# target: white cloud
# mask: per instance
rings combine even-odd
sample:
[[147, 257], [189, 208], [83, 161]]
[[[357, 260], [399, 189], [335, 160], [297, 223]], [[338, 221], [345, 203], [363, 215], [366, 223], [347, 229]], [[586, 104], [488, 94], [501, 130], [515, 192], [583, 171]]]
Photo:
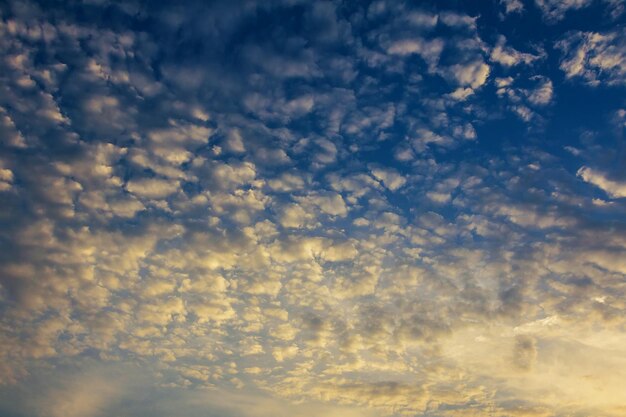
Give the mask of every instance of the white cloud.
[[417, 54], [423, 58], [426, 61], [430, 68], [435, 68], [445, 45], [444, 41], [440, 39], [427, 40], [420, 38], [408, 38], [391, 42], [386, 48], [387, 53], [392, 55], [409, 56], [407, 55]]
[[461, 126], [455, 126], [453, 130], [454, 137], [459, 137], [466, 140], [474, 140], [478, 137], [475, 128], [470, 123], [466, 123], [465, 125]]
[[9, 115], [4, 107], [0, 106], [0, 125], [3, 127], [0, 131], [0, 141], [14, 147], [19, 148], [25, 148], [27, 145], [24, 137], [20, 131], [16, 127], [14, 122]]
[[130, 192], [142, 198], [155, 199], [162, 199], [174, 193], [179, 189], [179, 185], [178, 181], [174, 181], [156, 178], [144, 178], [140, 179], [131, 179], [126, 185], [126, 189]]
[[230, 151], [238, 153], [245, 152], [245, 147], [242, 136], [239, 129], [233, 129], [228, 132], [226, 146]]
[[316, 153], [314, 157], [315, 161], [321, 164], [326, 164], [331, 163], [336, 161], [338, 151], [337, 147], [334, 143], [327, 139], [321, 138], [315, 139], [315, 143], [320, 149], [320, 151]]
[[560, 68], [564, 71], [567, 78], [581, 78], [591, 85], [597, 86], [601, 84], [616, 85], [622, 85], [626, 83], [626, 32], [618, 30], [604, 33], [592, 32], [574, 32], [569, 34], [563, 39], [556, 43], [556, 47], [564, 53], [560, 63]]
[[529, 102], [535, 105], [539, 106], [543, 106], [548, 104], [552, 101], [553, 97], [553, 84], [551, 80], [543, 78], [541, 78], [538, 87], [528, 93], [528, 98]]
[[267, 182], [269, 187], [276, 191], [283, 192], [289, 192], [297, 190], [303, 189], [305, 185], [305, 180], [301, 176], [297, 175], [287, 172], [285, 172], [279, 177], [271, 179]]
[[535, 3], [543, 14], [545, 19], [550, 22], [554, 22], [562, 20], [568, 11], [577, 10], [590, 6], [594, 0], [535, 0]]
[[290, 204], [282, 208], [280, 217], [279, 219], [280, 223], [283, 227], [294, 228], [298, 228], [303, 226], [309, 221], [315, 217], [308, 213], [302, 208], [302, 207], [296, 204]]
[[10, 169], [6, 168], [2, 168], [1, 164], [0, 166], [0, 191], [6, 191], [11, 189], [12, 183], [14, 179], [14, 177], [13, 173]]
[[312, 193], [305, 197], [295, 197], [296, 200], [305, 205], [317, 207], [321, 212], [333, 216], [345, 217], [348, 212], [348, 208], [343, 198], [340, 194], [331, 192], [326, 193], [316, 194]]
[[420, 152], [424, 151], [429, 144], [435, 144], [444, 146], [449, 145], [452, 143], [451, 139], [444, 137], [424, 128], [419, 128], [416, 132], [415, 138], [410, 142], [416, 151]]
[[408, 13], [406, 19], [412, 24], [419, 28], [431, 29], [437, 25], [438, 19], [438, 15], [419, 10]]
[[405, 39], [396, 41], [390, 44], [387, 49], [387, 52], [391, 54], [403, 55], [418, 54], [426, 56], [431, 56], [438, 57], [442, 50], [444, 45], [443, 41], [438, 39], [432, 40], [427, 40], [419, 38], [413, 38], [411, 39]]
[[585, 181], [594, 185], [606, 192], [611, 198], [619, 198], [626, 197], [626, 182], [622, 182], [609, 179], [605, 174], [589, 167], [583, 166], [577, 172], [577, 176], [581, 177]]
[[469, 97], [474, 94], [474, 90], [472, 88], [466, 87], [459, 87], [451, 93], [448, 95], [455, 100], [464, 101]]
[[462, 87], [470, 87], [475, 90], [485, 84], [490, 72], [490, 67], [481, 60], [475, 60], [466, 64], [454, 64], [447, 69], [455, 81]]
[[511, 67], [522, 63], [528, 65], [540, 58], [540, 56], [536, 56], [528, 53], [522, 53], [506, 45], [506, 39], [504, 36], [500, 35], [495, 46], [491, 51], [490, 59], [495, 62], [507, 67]]
[[524, 7], [523, 3], [519, 0], [500, 0], [500, 4], [504, 4], [505, 8], [505, 12], [506, 14], [517, 13], [521, 13], [524, 11]]
[[372, 173], [375, 178], [383, 183], [386, 187], [392, 191], [396, 191], [406, 184], [406, 179], [395, 170], [393, 169], [385, 169], [377, 167], [372, 167], [371, 170]]
[[477, 18], [467, 15], [454, 12], [444, 12], [439, 15], [440, 21], [445, 25], [458, 28], [467, 28], [472, 30], [476, 29], [476, 22]]

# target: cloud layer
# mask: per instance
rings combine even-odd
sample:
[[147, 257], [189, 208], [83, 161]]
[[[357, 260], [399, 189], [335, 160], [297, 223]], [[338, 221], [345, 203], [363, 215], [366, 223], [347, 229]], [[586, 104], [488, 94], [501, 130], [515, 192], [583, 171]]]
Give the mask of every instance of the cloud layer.
[[[0, 412], [17, 416], [212, 415], [261, 417], [266, 415], [513, 416], [622, 416], [626, 406], [621, 392], [626, 380], [625, 307], [626, 245], [624, 148], [626, 43], [619, 25], [624, 4], [618, 1], [516, 1], [457, 9], [435, 2], [414, 7], [401, 2], [269, 1], [164, 3], [89, 1], [52, 8], [43, 1], [10, 1], [0, 7], [0, 190]], [[595, 17], [579, 28], [583, 12]]]

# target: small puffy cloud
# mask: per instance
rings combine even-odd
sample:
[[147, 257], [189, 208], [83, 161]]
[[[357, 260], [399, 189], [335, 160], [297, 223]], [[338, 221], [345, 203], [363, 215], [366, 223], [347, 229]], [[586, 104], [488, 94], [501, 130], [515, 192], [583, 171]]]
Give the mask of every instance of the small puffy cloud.
[[160, 280], [152, 279], [143, 286], [142, 291], [142, 295], [149, 298], [163, 295], [172, 293], [178, 284], [174, 281]]
[[472, 30], [476, 29], [476, 22], [477, 18], [465, 14], [454, 12], [447, 11], [440, 13], [439, 18], [440, 22], [445, 25], [455, 28], [466, 28]]
[[240, 162], [226, 163], [218, 161], [209, 160], [202, 158], [196, 158], [193, 162], [195, 173], [199, 178], [200, 182], [206, 186], [209, 190], [234, 190], [240, 187], [250, 184], [255, 180], [257, 173], [257, 168], [253, 163], [247, 162]]
[[434, 28], [437, 24], [439, 18], [437, 14], [431, 13], [421, 10], [410, 11], [406, 17], [406, 20], [412, 25], [416, 27], [426, 29], [430, 29]]
[[518, 65], [522, 63], [527, 65], [539, 59], [541, 57], [530, 54], [520, 52], [506, 45], [506, 39], [504, 36], [500, 35], [494, 48], [492, 49], [490, 57], [491, 61], [496, 62], [506, 67], [510, 67]]
[[450, 194], [441, 192], [434, 191], [430, 191], [426, 193], [426, 195], [429, 199], [436, 203], [440, 203], [441, 204], [449, 202], [451, 198]]
[[255, 161], [263, 164], [272, 165], [285, 165], [293, 162], [285, 150], [278, 148], [273, 148], [259, 147], [254, 150]]
[[516, 115], [521, 119], [526, 122], [530, 122], [533, 118], [535, 114], [530, 108], [524, 105], [515, 105], [511, 107], [511, 108]]
[[141, 305], [136, 312], [137, 321], [156, 325], [165, 326], [173, 320], [181, 317], [185, 315], [187, 310], [186, 309], [182, 299], [177, 297], [171, 297], [166, 300], [157, 304], [158, 303], [146, 303]]
[[178, 181], [175, 181], [157, 178], [143, 178], [139, 179], [131, 179], [126, 185], [126, 189], [138, 197], [152, 199], [163, 199], [179, 190], [180, 185]]
[[539, 106], [544, 106], [548, 104], [552, 101], [553, 97], [553, 84], [551, 80], [541, 77], [539, 85], [535, 89], [528, 91], [528, 101], [534, 105]]
[[544, 76], [532, 76], [529, 81], [535, 85], [528, 88], [518, 87], [516, 82], [512, 77], [500, 78], [496, 78], [495, 82], [497, 95], [508, 100], [510, 104], [509, 109], [513, 111], [518, 117], [527, 122], [540, 118], [538, 114], [540, 109], [552, 103], [554, 99], [554, 89], [552, 81], [548, 78]]
[[20, 131], [16, 127], [15, 123], [9, 115], [4, 107], [0, 106], [0, 142], [4, 143], [11, 146], [18, 148], [25, 148], [27, 145], [24, 137]]
[[453, 143], [450, 138], [439, 135], [428, 129], [424, 128], [420, 128], [416, 131], [415, 136], [411, 141], [412, 146], [413, 146], [417, 152], [422, 152], [426, 149], [429, 144], [434, 144], [442, 146], [448, 146]]
[[468, 87], [459, 87], [447, 96], [459, 101], [464, 101], [469, 97], [474, 94], [474, 90], [472, 88]]
[[601, 84], [616, 85], [626, 85], [626, 30], [617, 30], [603, 33], [595, 32], [572, 32], [555, 44], [562, 52], [562, 58], [560, 62], [560, 67], [568, 78], [581, 78], [590, 85], [597, 86]]
[[457, 178], [449, 178], [436, 184], [433, 190], [427, 192], [426, 196], [432, 201], [439, 204], [444, 204], [449, 202], [452, 198], [452, 192], [459, 186], [460, 182]]
[[592, 184], [601, 189], [612, 198], [621, 198], [626, 197], [626, 182], [622, 182], [610, 179], [604, 173], [589, 167], [583, 166], [578, 170], [577, 175], [587, 182]]
[[514, 81], [512, 77], [506, 77], [502, 78], [497, 78], [495, 79], [495, 83], [498, 88], [503, 88], [511, 85], [513, 82]]
[[118, 195], [107, 196], [103, 193], [98, 191], [87, 191], [80, 194], [79, 201], [82, 207], [95, 212], [102, 212], [108, 215], [112, 215], [124, 218], [130, 218], [134, 217], [136, 213], [145, 209], [144, 204], [131, 194], [121, 193]]
[[170, 120], [169, 123], [171, 127], [153, 130], [148, 133], [150, 140], [159, 144], [171, 144], [172, 142], [183, 143], [189, 142], [194, 143], [206, 143], [213, 132], [210, 128], [204, 126], [182, 123], [180, 123], [174, 120]]
[[264, 120], [278, 120], [287, 121], [300, 118], [308, 114], [313, 110], [315, 103], [315, 98], [311, 95], [303, 95], [292, 99], [288, 99], [284, 97], [270, 97], [257, 93], [252, 93], [243, 98], [243, 104], [246, 109], [260, 118]]
[[0, 164], [0, 191], [6, 191], [10, 189], [11, 189], [12, 184], [14, 177], [13, 173], [10, 169], [6, 168], [2, 168]]
[[413, 152], [409, 146], [403, 145], [405, 146], [400, 146], [395, 149], [394, 152], [394, 156], [396, 160], [404, 162], [409, 161], [415, 158], [414, 152]]
[[475, 129], [471, 123], [467, 123], [462, 126], [455, 126], [453, 130], [453, 136], [461, 138], [467, 140], [474, 140], [478, 137]]
[[323, 138], [319, 138], [314, 141], [319, 148], [319, 151], [315, 153], [314, 159], [317, 163], [324, 164], [328, 164], [336, 161], [338, 152], [337, 147], [333, 142], [327, 139]]
[[542, 13], [545, 19], [549, 22], [556, 22], [561, 20], [565, 17], [566, 13], [572, 10], [578, 10], [590, 6], [594, 0], [535, 0], [535, 3]]
[[236, 153], [240, 153], [245, 152], [245, 148], [243, 138], [239, 129], [233, 129], [228, 132], [226, 143], [226, 148], [231, 151]]
[[282, 207], [279, 219], [279, 223], [284, 227], [291, 228], [298, 228], [304, 226], [306, 223], [314, 218], [314, 216], [304, 210], [300, 205], [296, 204], [290, 204]]
[[423, 57], [428, 63], [435, 63], [439, 58], [444, 46], [444, 42], [440, 39], [428, 40], [417, 38], [398, 40], [388, 45], [387, 50], [388, 54], [406, 56], [406, 55], [417, 54]]
[[382, 182], [389, 190], [394, 191], [398, 190], [406, 183], [406, 179], [401, 175], [394, 169], [388, 169], [377, 167], [371, 167], [371, 171], [373, 176], [378, 180]]
[[348, 208], [343, 197], [338, 193], [328, 192], [326, 193], [314, 194], [304, 197], [296, 197], [296, 200], [303, 204], [316, 207], [323, 213], [333, 216], [345, 217], [348, 212]]
[[119, 199], [114, 199], [111, 201], [109, 201], [109, 206], [113, 214], [120, 217], [127, 217], [125, 218], [133, 217], [136, 213], [145, 209], [145, 206], [141, 202], [134, 198], [121, 198]]
[[518, 13], [522, 13], [524, 10], [524, 6], [521, 0], [500, 0], [500, 3], [504, 5], [506, 14]]
[[235, 317], [236, 313], [228, 300], [220, 299], [215, 299], [211, 300], [205, 300], [189, 303], [188, 307], [189, 311], [195, 314], [199, 323], [205, 323], [209, 322], [220, 323]]
[[543, 212], [540, 210], [533, 207], [515, 206], [501, 204], [496, 206], [494, 212], [507, 218], [513, 223], [522, 226], [527, 227], [544, 229], [549, 228], [565, 228], [573, 225], [572, 219], [564, 216], [559, 216], [552, 212]]
[[475, 90], [485, 84], [490, 72], [490, 67], [481, 60], [475, 60], [465, 64], [455, 64], [446, 69], [450, 77], [463, 87], [470, 87]]
[[315, 101], [313, 97], [308, 95], [304, 95], [306, 96], [299, 97], [291, 100], [287, 102], [285, 108], [290, 114], [294, 114], [301, 115], [308, 113], [313, 109]]
[[294, 173], [284, 172], [281, 176], [271, 179], [267, 181], [268, 186], [273, 190], [281, 192], [290, 192], [304, 188], [305, 184], [305, 180], [301, 176], [293, 174]]
[[294, 340], [298, 333], [298, 329], [297, 329], [288, 323], [283, 323], [271, 329], [270, 334], [271, 336], [281, 340], [288, 341]]
[[288, 346], [281, 346], [275, 347], [272, 351], [272, 355], [277, 362], [282, 362], [295, 356], [299, 352], [298, 346], [294, 345], [290, 345]]

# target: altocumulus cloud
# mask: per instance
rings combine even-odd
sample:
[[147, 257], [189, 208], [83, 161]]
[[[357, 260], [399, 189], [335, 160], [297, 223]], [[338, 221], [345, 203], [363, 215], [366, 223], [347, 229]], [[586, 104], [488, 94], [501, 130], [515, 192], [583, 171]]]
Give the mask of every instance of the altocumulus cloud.
[[251, 0], [203, 2], [63, 1], [9, 0], [0, 7], [0, 415], [49, 417], [180, 416], [576, 416], [624, 416], [626, 375], [626, 174], [624, 170], [625, 56], [623, 0], [553, 1], [448, 2]]

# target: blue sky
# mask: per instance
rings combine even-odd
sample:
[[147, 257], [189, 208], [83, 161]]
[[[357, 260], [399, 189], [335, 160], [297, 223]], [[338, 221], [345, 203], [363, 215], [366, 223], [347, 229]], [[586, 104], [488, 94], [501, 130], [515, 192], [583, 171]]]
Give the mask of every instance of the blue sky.
[[12, 417], [205, 416], [428, 416], [613, 417], [625, 414], [626, 356], [626, 142], [626, 33], [624, 0], [360, 1], [270, 1], [156, 2], [91, 0], [82, 2], [8, 1], [0, 3], [0, 391], [0, 414]]

